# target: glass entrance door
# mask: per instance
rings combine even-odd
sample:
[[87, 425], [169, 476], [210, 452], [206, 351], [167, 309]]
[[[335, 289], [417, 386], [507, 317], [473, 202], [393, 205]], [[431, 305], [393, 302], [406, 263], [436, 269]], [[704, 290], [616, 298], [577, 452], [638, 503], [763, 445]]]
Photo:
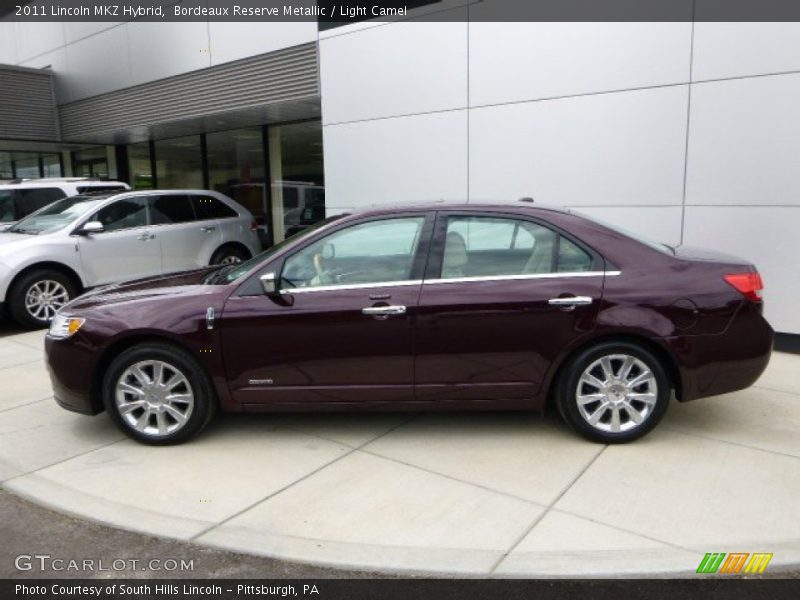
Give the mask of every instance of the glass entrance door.
[[276, 243], [307, 228], [325, 217], [325, 196], [321, 121], [310, 121], [269, 127], [270, 178], [271, 182], [271, 213], [273, 228], [273, 241]]

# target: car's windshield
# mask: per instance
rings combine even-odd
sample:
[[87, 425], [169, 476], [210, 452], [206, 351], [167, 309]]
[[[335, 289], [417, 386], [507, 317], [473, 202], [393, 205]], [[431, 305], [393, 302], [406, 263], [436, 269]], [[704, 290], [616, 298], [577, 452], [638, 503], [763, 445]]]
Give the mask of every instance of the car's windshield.
[[34, 235], [58, 230], [70, 224], [80, 217], [95, 209], [106, 198], [95, 195], [78, 195], [61, 199], [33, 213], [20, 221], [7, 231]]
[[238, 265], [225, 267], [210, 274], [206, 280], [206, 283], [213, 284], [227, 284], [235, 282], [256, 268], [266, 259], [278, 252], [291, 242], [292, 243], [318, 229], [340, 218], [345, 215], [336, 215], [327, 218], [306, 229], [303, 230], [287, 238], [281, 242], [258, 254], [252, 258]]
[[665, 244], [656, 242], [636, 233], [588, 214], [578, 211], [572, 210], [571, 212], [588, 220], [592, 221], [616, 232], [631, 238], [659, 252], [672, 255], [674, 253], [672, 247]]

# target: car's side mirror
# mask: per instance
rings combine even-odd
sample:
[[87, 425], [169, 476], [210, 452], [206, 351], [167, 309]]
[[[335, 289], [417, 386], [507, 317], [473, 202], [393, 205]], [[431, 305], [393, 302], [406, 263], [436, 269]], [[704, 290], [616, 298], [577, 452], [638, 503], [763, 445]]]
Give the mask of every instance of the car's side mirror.
[[75, 232], [76, 234], [85, 236], [104, 232], [105, 229], [102, 223], [98, 221], [89, 221], [83, 225], [80, 229]]
[[260, 280], [262, 288], [264, 292], [267, 296], [275, 296], [279, 294], [277, 278], [275, 272], [270, 272], [260, 276]]

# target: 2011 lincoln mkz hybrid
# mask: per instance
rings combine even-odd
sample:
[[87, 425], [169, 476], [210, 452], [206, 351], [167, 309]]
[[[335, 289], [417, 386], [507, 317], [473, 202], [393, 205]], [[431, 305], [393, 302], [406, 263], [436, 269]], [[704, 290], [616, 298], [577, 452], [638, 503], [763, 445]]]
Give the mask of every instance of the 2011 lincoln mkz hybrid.
[[754, 384], [769, 362], [774, 333], [762, 315], [761, 277], [749, 262], [714, 252], [652, 243], [571, 211], [545, 208], [521, 201], [513, 204], [429, 204], [377, 209], [332, 217], [239, 265], [216, 266], [104, 287], [77, 298], [58, 312], [46, 337], [47, 360], [57, 403], [70, 410], [93, 415], [106, 409], [126, 434], [146, 444], [168, 444], [186, 441], [208, 424], [215, 412], [472, 409], [541, 409], [551, 401], [568, 424], [589, 439], [605, 443], [626, 442], [646, 434], [661, 420], [673, 394], [682, 402], [741, 389]]

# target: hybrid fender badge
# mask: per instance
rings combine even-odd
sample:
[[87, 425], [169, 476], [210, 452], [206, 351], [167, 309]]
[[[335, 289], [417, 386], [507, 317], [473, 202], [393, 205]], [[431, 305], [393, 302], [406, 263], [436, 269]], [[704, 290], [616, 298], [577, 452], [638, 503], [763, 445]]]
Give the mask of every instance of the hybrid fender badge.
[[252, 379], [248, 380], [249, 385], [273, 385], [274, 382], [273, 379]]
[[214, 328], [215, 320], [215, 309], [212, 307], [208, 307], [206, 314], [206, 325], [208, 330], [212, 330]]

